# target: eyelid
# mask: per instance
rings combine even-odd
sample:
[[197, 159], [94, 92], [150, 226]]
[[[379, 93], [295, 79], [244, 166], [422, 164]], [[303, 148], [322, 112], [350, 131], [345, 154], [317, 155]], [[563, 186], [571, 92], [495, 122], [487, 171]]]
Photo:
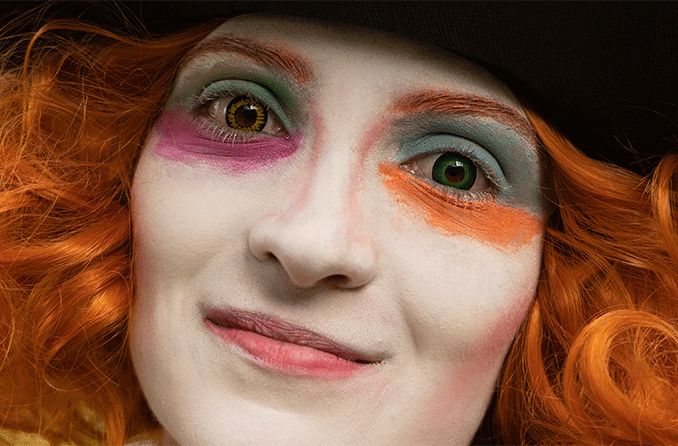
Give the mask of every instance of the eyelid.
[[426, 136], [403, 142], [401, 145], [401, 163], [424, 156], [449, 152], [457, 153], [471, 159], [480, 169], [492, 185], [496, 188], [498, 193], [506, 192], [510, 187], [506, 179], [503, 171], [497, 160], [486, 149], [474, 142], [465, 138], [451, 134], [441, 133], [443, 134], [430, 134]]
[[280, 103], [276, 98], [274, 94], [264, 87], [258, 84], [243, 80], [233, 79], [231, 80], [221, 80], [213, 83], [204, 88], [200, 94], [195, 99], [199, 107], [204, 105], [210, 101], [224, 97], [242, 95], [251, 96], [263, 104], [275, 114], [287, 131], [292, 130], [292, 124]]

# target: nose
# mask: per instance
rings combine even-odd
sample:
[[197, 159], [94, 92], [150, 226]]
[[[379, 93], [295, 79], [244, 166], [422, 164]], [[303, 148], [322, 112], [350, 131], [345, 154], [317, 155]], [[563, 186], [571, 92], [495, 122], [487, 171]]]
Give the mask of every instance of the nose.
[[260, 218], [251, 227], [248, 240], [250, 251], [260, 261], [279, 263], [295, 286], [309, 288], [324, 282], [342, 288], [353, 288], [365, 285], [374, 277], [376, 266], [376, 254], [361, 213], [355, 204], [357, 200], [347, 180], [349, 176], [342, 176], [339, 170], [330, 166], [325, 172], [317, 171], [314, 176], [296, 196], [294, 200]]

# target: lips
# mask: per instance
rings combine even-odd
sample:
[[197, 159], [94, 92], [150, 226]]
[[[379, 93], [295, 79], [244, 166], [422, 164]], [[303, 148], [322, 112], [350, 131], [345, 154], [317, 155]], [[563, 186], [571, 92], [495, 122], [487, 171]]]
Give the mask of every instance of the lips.
[[379, 358], [363, 353], [334, 341], [320, 334], [269, 315], [232, 308], [225, 309], [212, 309], [207, 312], [205, 322], [210, 331], [228, 342], [237, 346], [259, 364], [287, 373], [297, 375], [314, 375], [328, 378], [345, 377], [366, 368], [366, 366], [380, 362]]

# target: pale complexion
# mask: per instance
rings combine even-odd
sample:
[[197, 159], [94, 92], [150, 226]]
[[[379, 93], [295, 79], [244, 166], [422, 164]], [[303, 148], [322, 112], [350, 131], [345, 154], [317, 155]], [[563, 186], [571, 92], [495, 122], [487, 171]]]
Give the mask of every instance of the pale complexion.
[[[130, 335], [134, 365], [149, 405], [166, 431], [166, 442], [187, 445], [395, 445], [469, 444], [490, 401], [505, 354], [533, 298], [539, 274], [544, 212], [539, 187], [540, 170], [534, 140], [517, 100], [499, 81], [462, 58], [377, 32], [280, 17], [244, 16], [229, 20], [199, 45], [179, 74], [164, 112], [149, 136], [135, 172], [133, 188], [134, 269], [136, 288]], [[353, 365], [350, 373], [290, 373], [265, 365], [236, 345], [225, 341], [205, 324], [208, 309], [236, 309], [268, 315], [321, 334], [338, 343], [369, 355], [377, 363]], [[432, 166], [446, 152], [459, 152], [476, 163], [477, 177], [470, 191], [440, 184], [432, 178]], [[238, 95], [268, 106], [266, 124], [257, 130], [231, 129], [225, 115]]]

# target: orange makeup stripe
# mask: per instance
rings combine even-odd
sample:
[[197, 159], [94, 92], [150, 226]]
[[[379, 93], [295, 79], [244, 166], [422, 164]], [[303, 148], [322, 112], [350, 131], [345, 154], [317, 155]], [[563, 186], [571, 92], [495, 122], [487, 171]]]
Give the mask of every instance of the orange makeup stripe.
[[386, 188], [395, 196], [397, 201], [410, 207], [423, 214], [430, 225], [451, 235], [465, 235], [482, 240], [502, 249], [515, 250], [527, 243], [543, 231], [543, 223], [539, 218], [525, 210], [504, 205], [491, 201], [483, 201], [473, 202], [461, 200], [438, 190], [393, 164], [384, 163], [379, 166]]
[[198, 45], [186, 57], [182, 65], [186, 66], [200, 56], [213, 53], [228, 52], [238, 54], [281, 73], [290, 76], [302, 85], [309, 83], [313, 77], [310, 65], [302, 56], [290, 50], [280, 47], [273, 47], [251, 39], [229, 35], [221, 35], [210, 39]]

